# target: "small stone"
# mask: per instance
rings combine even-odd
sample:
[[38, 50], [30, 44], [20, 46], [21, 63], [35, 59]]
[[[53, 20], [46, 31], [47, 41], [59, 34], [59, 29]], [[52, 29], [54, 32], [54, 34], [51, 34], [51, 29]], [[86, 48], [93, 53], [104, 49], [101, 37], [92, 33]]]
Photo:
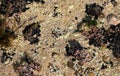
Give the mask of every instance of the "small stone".
[[120, 22], [120, 20], [117, 19], [116, 15], [112, 14], [109, 14], [106, 18], [109, 25], [118, 25]]

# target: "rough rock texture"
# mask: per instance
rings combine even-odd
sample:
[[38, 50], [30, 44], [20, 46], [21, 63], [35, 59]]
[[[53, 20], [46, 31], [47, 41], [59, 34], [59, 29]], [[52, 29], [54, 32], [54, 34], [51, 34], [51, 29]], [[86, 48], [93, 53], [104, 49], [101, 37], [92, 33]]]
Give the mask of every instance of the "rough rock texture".
[[[119, 46], [120, 46], [118, 41], [118, 43], [116, 42], [116, 38], [119, 42], [119, 33], [120, 31], [116, 31], [110, 30], [114, 32], [112, 32], [109, 36], [110, 36], [110, 38], [108, 37], [109, 42], [104, 45], [103, 43], [100, 47], [92, 45], [89, 45], [89, 41], [88, 36], [86, 37], [83, 33], [84, 31], [87, 32], [91, 30], [92, 23], [90, 26], [85, 26], [87, 25], [86, 23], [82, 23], [80, 27], [81, 31], [77, 31], [77, 26], [82, 20], [86, 15], [86, 5], [95, 3], [103, 8], [96, 19], [97, 25], [93, 26], [99, 29], [104, 27], [107, 31], [111, 25], [107, 22], [106, 17], [110, 14], [115, 14], [118, 18], [119, 21], [120, 13], [120, 2], [119, 0], [113, 1], [115, 0], [43, 0], [39, 0], [44, 2], [36, 2], [32, 0], [30, 0], [32, 1], [26, 5], [28, 6], [25, 6], [30, 8], [23, 12], [16, 12], [9, 17], [7, 17], [6, 21], [7, 23], [5, 27], [9, 26], [17, 36], [16, 38], [12, 40], [11, 45], [6, 47], [2, 46], [0, 48], [0, 76], [19, 76], [21, 72], [28, 72], [21, 75], [24, 76], [76, 76], [119, 76], [120, 74], [120, 63], [119, 58], [120, 56], [118, 54], [120, 53]], [[18, 66], [17, 68], [18, 72], [14, 67], [14, 63], [19, 62], [21, 61], [21, 57], [25, 57], [24, 56], [25, 51], [30, 58], [31, 62], [32, 63], [30, 63], [26, 61], [22, 61], [23, 65]], [[68, 53], [73, 55], [67, 56], [67, 52], [66, 47], [70, 41], [71, 40], [75, 40], [76, 42], [80, 44], [77, 46], [73, 46]], [[34, 62], [41, 66], [37, 72], [34, 68], [36, 67], [34, 63]], [[111, 35], [115, 34], [115, 39], [113, 39], [111, 43], [111, 41]], [[117, 44], [117, 49], [117, 53], [113, 46]], [[33, 27], [32, 24], [33, 24], [38, 22], [37, 26]], [[98, 35], [102, 33], [102, 31], [101, 32], [97, 32], [94, 34]], [[100, 37], [96, 37], [94, 38], [102, 39], [102, 38], [101, 34]], [[113, 44], [109, 46], [110, 48], [107, 47], [110, 43]], [[23, 31], [27, 28], [28, 26], [27, 31]], [[13, 12], [12, 10], [8, 12]], [[94, 16], [91, 16], [91, 20], [92, 18]], [[35, 38], [35, 43], [34, 44], [34, 40]], [[115, 27], [117, 26], [112, 25]], [[100, 43], [100, 40], [96, 40], [99, 41]], [[33, 61], [33, 66], [32, 64]]]

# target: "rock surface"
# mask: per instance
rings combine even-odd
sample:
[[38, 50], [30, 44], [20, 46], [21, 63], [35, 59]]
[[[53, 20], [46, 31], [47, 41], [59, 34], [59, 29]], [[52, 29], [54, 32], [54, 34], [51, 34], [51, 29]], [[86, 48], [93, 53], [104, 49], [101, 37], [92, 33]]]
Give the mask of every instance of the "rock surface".
[[[116, 53], [114, 57], [115, 50], [107, 48], [108, 43], [109, 44], [113, 42], [108, 42], [104, 44], [100, 44], [102, 45], [100, 47], [92, 45], [89, 45], [89, 42], [88, 31], [91, 31], [91, 27], [93, 24], [97, 24], [93, 27], [101, 28], [105, 28], [106, 31], [111, 25], [116, 25], [115, 27], [119, 28], [114, 22], [110, 23], [110, 19], [108, 23], [106, 19], [109, 14], [114, 14], [118, 17], [117, 19], [119, 22], [120, 13], [119, 8], [120, 4], [120, 0], [116, 0], [117, 4], [113, 5], [115, 3], [108, 0], [39, 0], [44, 2], [35, 2], [35, 1], [28, 3], [26, 7], [30, 8], [23, 12], [16, 12], [6, 19], [7, 23], [7, 27], [8, 25], [14, 32], [17, 36], [14, 40], [13, 38], [11, 45], [6, 47], [2, 46], [0, 48], [0, 76], [54, 76], [119, 76], [120, 74], [120, 63], [119, 54], [116, 58]], [[87, 22], [87, 23], [82, 21], [87, 15], [88, 17], [88, 13], [85, 12], [86, 8], [86, 4], [92, 4], [95, 3], [103, 8], [100, 12], [97, 18], [97, 19], [92, 16], [90, 16], [90, 18], [91, 22]], [[24, 55], [25, 51], [29, 57], [35, 62], [40, 65], [40, 67], [38, 71], [34, 70], [36, 66], [35, 65], [35, 64], [31, 62], [26, 64], [26, 62], [22, 62], [22, 64], [26, 65], [26, 66], [18, 67], [17, 70], [26, 70], [27, 66], [27, 70], [28, 74], [30, 71], [30, 74], [26, 75], [27, 73], [20, 75], [18, 71], [17, 73], [16, 70], [13, 64], [18, 61], [19, 62]], [[79, 44], [82, 49], [80, 49], [76, 46], [70, 47], [69, 46], [70, 52], [68, 53], [73, 54], [69, 56], [68, 57], [67, 52], [65, 47], [68, 45], [70, 40], [75, 40]], [[95, 28], [95, 32], [92, 36], [92, 38], [98, 38], [103, 39], [101, 35], [102, 31], [100, 33], [96, 31], [96, 29]], [[28, 29], [23, 34], [23, 31], [27, 26], [32, 25], [35, 23], [39, 24]], [[120, 42], [119, 36], [116, 36], [118, 41], [114, 41], [119, 45], [116, 46], [120, 46], [118, 42]], [[118, 48], [117, 53], [118, 55], [120, 51]], [[85, 25], [90, 24], [89, 27]], [[97, 23], [94, 23], [94, 19], [95, 21]], [[94, 36], [98, 36], [99, 37], [93, 37]], [[36, 41], [33, 39], [37, 39], [37, 41]], [[76, 27], [79, 26], [79, 28]], [[100, 41], [102, 40], [97, 40]]]

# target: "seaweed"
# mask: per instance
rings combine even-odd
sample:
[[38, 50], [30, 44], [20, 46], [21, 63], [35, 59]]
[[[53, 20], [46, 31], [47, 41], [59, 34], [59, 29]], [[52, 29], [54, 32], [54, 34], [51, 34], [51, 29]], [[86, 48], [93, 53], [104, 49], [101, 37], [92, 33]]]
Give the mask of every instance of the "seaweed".
[[77, 24], [77, 30], [75, 31], [83, 31], [82, 27], [86, 26], [90, 28], [92, 26], [96, 26], [98, 22], [97, 21], [97, 20], [92, 17], [88, 15], [86, 15], [83, 19], [82, 17], [82, 21]]
[[89, 16], [85, 16], [83, 19], [83, 21], [86, 25], [90, 27], [91, 26], [96, 26], [97, 24], [97, 20]]

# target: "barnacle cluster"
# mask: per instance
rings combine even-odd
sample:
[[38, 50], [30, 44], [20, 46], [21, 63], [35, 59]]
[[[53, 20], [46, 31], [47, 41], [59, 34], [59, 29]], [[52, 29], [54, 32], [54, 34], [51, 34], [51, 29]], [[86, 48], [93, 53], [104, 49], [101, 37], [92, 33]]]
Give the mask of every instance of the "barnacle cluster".
[[25, 11], [30, 8], [27, 7], [27, 3], [28, 4], [34, 1], [37, 2], [41, 2], [43, 4], [46, 2], [43, 0], [2, 0], [0, 6], [0, 12], [1, 14], [11, 16], [15, 13], [25, 12]]
[[[113, 55], [118, 58], [120, 57], [119, 53], [120, 55], [120, 26], [119, 21], [115, 21], [117, 22], [114, 21], [118, 19], [113, 19], [115, 20], [111, 22], [113, 23], [110, 23], [110, 19], [114, 16], [115, 18], [117, 17], [113, 14], [109, 14], [111, 15], [107, 16], [107, 20], [110, 25], [111, 26], [107, 29], [106, 29], [103, 27], [98, 27], [94, 25], [97, 25], [97, 21], [99, 17], [102, 13], [102, 10], [105, 9], [101, 6], [95, 3], [90, 3], [92, 4], [86, 4], [86, 8], [85, 12], [86, 14], [84, 18], [82, 20], [77, 26], [78, 30], [81, 28], [82, 29], [81, 26], [81, 25], [85, 24], [85, 25], [89, 26], [89, 31], [87, 30], [88, 31], [84, 30], [84, 31], [82, 30], [82, 34], [86, 36], [89, 40], [89, 45], [93, 45], [97, 47], [105, 46], [106, 47], [112, 50], [113, 51]], [[111, 0], [112, 4], [115, 4], [116, 7], [117, 4], [115, 0]], [[85, 27], [84, 25], [83, 27]]]
[[94, 16], [96, 20], [102, 13], [103, 7], [95, 3], [91, 3], [93, 4], [86, 4], [86, 12], [85, 10], [86, 14], [88, 14], [90, 16]]
[[102, 13], [103, 7], [95, 3], [90, 3], [92, 4], [86, 4], [86, 10], [85, 11], [86, 15], [85, 16], [79, 24], [78, 22], [77, 29], [79, 31], [84, 29], [81, 29], [82, 26], [85, 25], [89, 27], [92, 26], [96, 26], [98, 22], [97, 21], [98, 18], [101, 14], [102, 16]]
[[[5, 18], [0, 17], [0, 46], [9, 46], [11, 43], [17, 36], [14, 31], [13, 29], [12, 29], [8, 26], [6, 25], [8, 25]], [[0, 14], [0, 16], [1, 16], [1, 15]]]
[[0, 7], [0, 13], [6, 15], [7, 13], [8, 16], [12, 16], [14, 13], [23, 12], [26, 10], [26, 4], [25, 0], [2, 0]]
[[74, 40], [69, 40], [69, 42], [68, 40], [69, 44], [67, 44], [66, 49], [67, 56], [74, 56], [77, 51], [78, 50], [82, 50], [83, 48], [79, 43], [78, 41]]
[[97, 26], [93, 26], [89, 28], [92, 30], [82, 33], [86, 36], [87, 36], [87, 37], [89, 40], [89, 45], [93, 45], [99, 47], [105, 44], [106, 42], [105, 38], [104, 37], [106, 33], [106, 31], [103, 27], [101, 28], [95, 27]]
[[105, 46], [113, 51], [113, 55], [118, 58], [120, 57], [119, 53], [120, 55], [120, 24], [117, 25], [115, 26], [116, 25], [112, 25], [106, 30], [103, 28], [92, 27], [90, 31], [89, 31], [85, 34], [84, 32], [84, 34], [89, 40], [89, 44], [92, 45], [99, 47], [103, 46], [101, 45], [107, 45]]
[[15, 61], [17, 62], [13, 63], [13, 65], [15, 72], [19, 73], [19, 76], [36, 76], [36, 74], [34, 74], [34, 71], [39, 71], [40, 69], [40, 64], [38, 64], [38, 63], [33, 61], [31, 57], [29, 57], [27, 53], [24, 53], [23, 57], [21, 57], [20, 61]]
[[14, 53], [10, 53], [5, 50], [3, 52], [2, 50], [1, 62], [1, 63], [5, 63], [6, 61], [11, 60], [12, 62], [13, 56], [16, 54]]
[[17, 36], [14, 32], [14, 31], [9, 28], [4, 28], [6, 29], [2, 31], [4, 32], [0, 35], [0, 45], [3, 46], [9, 46], [11, 43]]
[[118, 4], [116, 0], [110, 0], [113, 6], [117, 6]]
[[66, 47], [66, 55], [68, 56], [72, 56], [73, 58], [78, 60], [78, 62], [79, 60], [81, 64], [84, 64], [82, 63], [87, 62], [91, 60], [90, 54], [86, 51], [88, 50], [84, 50], [86, 49], [80, 45], [78, 41], [74, 40], [70, 40], [68, 41], [69, 43]]
[[111, 26], [107, 31], [106, 37], [105, 37], [108, 42], [108, 46], [107, 47], [113, 51], [113, 55], [118, 58], [120, 58], [120, 24], [119, 24], [115, 26], [113, 25], [111, 25]]
[[38, 43], [39, 39], [38, 37], [40, 36], [40, 31], [41, 33], [40, 28], [39, 22], [36, 23], [33, 23], [25, 27], [24, 31], [23, 29], [23, 34], [26, 41], [27, 39], [30, 43], [31, 44]]

